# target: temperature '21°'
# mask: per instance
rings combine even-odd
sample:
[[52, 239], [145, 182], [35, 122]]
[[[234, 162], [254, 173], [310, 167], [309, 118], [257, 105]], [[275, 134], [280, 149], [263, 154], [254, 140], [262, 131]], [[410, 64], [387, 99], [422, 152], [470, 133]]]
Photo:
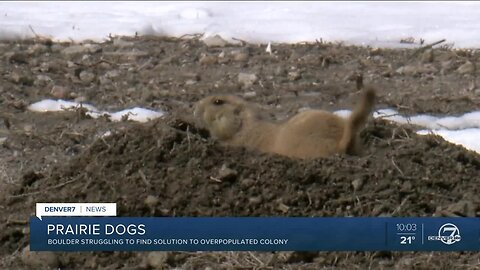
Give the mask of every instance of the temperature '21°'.
[[416, 237], [413, 235], [411, 236], [401, 236], [400, 239], [400, 244], [404, 245], [408, 245], [413, 243], [414, 242]]

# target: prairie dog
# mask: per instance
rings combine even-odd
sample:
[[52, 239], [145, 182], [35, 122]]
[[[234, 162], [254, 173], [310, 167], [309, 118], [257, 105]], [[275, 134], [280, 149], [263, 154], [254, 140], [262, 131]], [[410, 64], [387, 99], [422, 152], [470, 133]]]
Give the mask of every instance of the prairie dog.
[[361, 99], [348, 119], [344, 119], [328, 111], [318, 110], [310, 110], [299, 113], [284, 122], [275, 122], [264, 120], [260, 113], [253, 104], [233, 95], [216, 95], [207, 97], [197, 102], [194, 108], [194, 116], [210, 133], [212, 137], [228, 145], [241, 146], [265, 152], [278, 154], [290, 157], [303, 159], [325, 157], [338, 153], [343, 154], [358, 154], [359, 143], [357, 138], [359, 132], [363, 127], [373, 109], [375, 100], [375, 90], [371, 87], [367, 87], [363, 93]]

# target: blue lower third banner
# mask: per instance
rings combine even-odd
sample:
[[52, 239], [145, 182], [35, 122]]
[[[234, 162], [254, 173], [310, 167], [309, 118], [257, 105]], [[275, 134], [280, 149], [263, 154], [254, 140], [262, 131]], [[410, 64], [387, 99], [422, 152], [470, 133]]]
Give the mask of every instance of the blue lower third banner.
[[403, 251], [480, 251], [480, 218], [321, 218], [297, 218], [275, 217], [256, 218], [250, 217], [216, 217], [180, 218], [158, 217], [147, 218], [143, 217], [45, 217], [41, 220], [36, 217], [30, 217], [30, 247], [32, 251], [377, 251], [382, 250]]

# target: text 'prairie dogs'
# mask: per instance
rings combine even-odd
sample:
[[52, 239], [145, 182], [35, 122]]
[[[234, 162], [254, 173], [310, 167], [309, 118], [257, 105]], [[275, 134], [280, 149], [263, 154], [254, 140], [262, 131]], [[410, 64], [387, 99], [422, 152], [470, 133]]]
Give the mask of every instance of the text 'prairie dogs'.
[[309, 110], [300, 113], [283, 122], [273, 122], [264, 120], [254, 105], [238, 97], [231, 95], [216, 95], [207, 97], [196, 103], [194, 110], [194, 116], [204, 127], [208, 129], [212, 137], [228, 145], [241, 146], [265, 152], [273, 153], [296, 158], [309, 158], [326, 157], [337, 153], [348, 154], [357, 154], [359, 146], [358, 133], [363, 127], [373, 109], [375, 98], [375, 90], [371, 87], [367, 87], [357, 105], [347, 120], [330, 112], [319, 110]]

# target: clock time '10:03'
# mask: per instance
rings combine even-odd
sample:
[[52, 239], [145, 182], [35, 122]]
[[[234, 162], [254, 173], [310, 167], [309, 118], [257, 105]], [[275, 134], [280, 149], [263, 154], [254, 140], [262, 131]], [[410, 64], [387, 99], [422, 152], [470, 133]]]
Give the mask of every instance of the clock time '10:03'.
[[413, 223], [397, 223], [396, 226], [397, 232], [416, 232], [417, 230], [417, 224]]

